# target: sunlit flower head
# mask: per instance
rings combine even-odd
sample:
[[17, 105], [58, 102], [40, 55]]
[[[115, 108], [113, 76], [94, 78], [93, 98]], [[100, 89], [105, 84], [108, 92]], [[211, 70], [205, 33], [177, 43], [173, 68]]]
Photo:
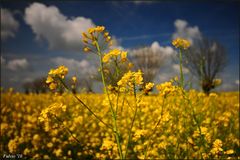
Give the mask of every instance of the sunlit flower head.
[[99, 48], [99, 44], [100, 40], [102, 40], [103, 38], [103, 40], [106, 44], [110, 45], [111, 36], [109, 36], [109, 32], [106, 31], [104, 26], [95, 26], [97, 27], [90, 28], [86, 31], [88, 32], [83, 32], [82, 35], [82, 40], [84, 44], [84, 46], [83, 51], [86, 52], [94, 51], [94, 49], [98, 50]]
[[[122, 51], [118, 49], [115, 49], [111, 50], [107, 53], [104, 54], [102, 60], [104, 63], [108, 63], [111, 58], [115, 59], [116, 60], [118, 59], [118, 60], [120, 59], [121, 62], [123, 62], [127, 61], [127, 53], [126, 51]], [[119, 59], [118, 58], [118, 57], [120, 57]]]
[[76, 75], [75, 77], [74, 75], [72, 78], [73, 83], [76, 83], [77, 79]]
[[59, 67], [55, 69], [51, 69], [48, 74], [49, 75], [53, 77], [58, 76], [58, 77], [63, 79], [68, 72], [68, 68], [62, 65], [63, 66], [59, 66]]
[[156, 86], [156, 87], [159, 92], [159, 94], [165, 97], [166, 96], [169, 94], [174, 93], [178, 90], [178, 87], [173, 85], [172, 82], [167, 82], [160, 84]]
[[68, 73], [68, 68], [64, 66], [59, 66], [59, 67], [55, 69], [51, 69], [48, 74], [48, 76], [46, 80], [46, 84], [48, 84], [50, 89], [51, 90], [55, 90], [57, 88], [58, 80], [59, 79], [64, 79], [66, 74]]
[[134, 72], [130, 71], [124, 74], [120, 80], [118, 81], [117, 85], [121, 87], [123, 87], [130, 86], [128, 87], [133, 88], [134, 85], [142, 85], [143, 83], [143, 78], [142, 76], [143, 74], [141, 70], [136, 71], [138, 72]]
[[145, 87], [147, 91], [148, 90], [151, 90], [153, 88], [154, 84], [155, 83], [150, 82], [148, 83], [147, 83]]
[[177, 48], [186, 50], [187, 49], [190, 47], [190, 42], [188, 40], [180, 38], [176, 38], [176, 39], [172, 41], [172, 45], [176, 47]]
[[221, 79], [214, 79], [213, 81], [213, 85], [216, 86], [217, 86], [221, 85], [222, 81]]

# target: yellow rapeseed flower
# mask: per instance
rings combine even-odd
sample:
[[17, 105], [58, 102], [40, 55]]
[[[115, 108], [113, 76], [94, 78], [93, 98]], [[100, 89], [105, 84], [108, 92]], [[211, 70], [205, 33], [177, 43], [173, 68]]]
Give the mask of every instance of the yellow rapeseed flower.
[[121, 53], [121, 61], [124, 62], [127, 60], [127, 52], [123, 51]]
[[234, 154], [234, 150], [232, 149], [226, 151], [223, 153], [230, 155], [230, 154]]
[[91, 33], [95, 32], [95, 28], [89, 28], [88, 31], [89, 34], [93, 34]]
[[190, 47], [190, 42], [188, 40], [180, 38], [176, 38], [176, 39], [172, 41], [172, 45], [176, 47], [177, 48], [186, 50], [187, 49]]
[[175, 86], [173, 86], [172, 82], [166, 82], [161, 84], [160, 84], [156, 86], [157, 90], [159, 91], [160, 95], [165, 96], [172, 93], [176, 92], [178, 88]]
[[52, 90], [53, 90], [57, 88], [57, 84], [55, 83], [50, 83], [49, 87], [51, 91]]
[[109, 54], [105, 54], [102, 59], [102, 60], [104, 63], [108, 63], [110, 58], [110, 55]]
[[222, 82], [222, 80], [220, 79], [214, 79], [213, 82], [214, 87], [215, 86], [219, 86]]
[[111, 40], [111, 36], [107, 36], [106, 38], [106, 42], [109, 42]]
[[82, 38], [85, 39], [89, 38], [88, 37], [87, 34], [83, 32], [82, 34]]
[[146, 84], [145, 89], [147, 90], [151, 90], [153, 88], [154, 84], [155, 83], [150, 82]]
[[57, 76], [63, 79], [68, 72], [68, 68], [62, 65], [63, 66], [60, 66], [56, 69], [51, 69], [49, 73], [47, 73], [51, 76], [55, 76], [53, 77]]
[[143, 79], [141, 70], [139, 70], [136, 72], [128, 71], [128, 72], [124, 74], [120, 80], [118, 81], [117, 85], [122, 87], [124, 86], [128, 86], [132, 88], [133, 86], [133, 84], [139, 85], [143, 84]]
[[97, 26], [95, 29], [96, 32], [101, 32], [105, 30], [105, 27], [103, 26]]
[[105, 37], [109, 36], [109, 32], [105, 32], [104, 34], [104, 38]]
[[222, 146], [223, 145], [221, 140], [219, 139], [217, 139], [213, 142], [213, 146], [210, 152], [214, 155], [217, 155], [219, 152], [223, 151]]
[[72, 78], [73, 83], [76, 83], [77, 79], [76, 75], [75, 77], [74, 75]]
[[136, 131], [133, 137], [133, 141], [137, 141], [138, 140], [142, 137], [146, 136], [148, 132], [147, 130], [140, 129], [136, 130]]
[[103, 143], [101, 149], [104, 150], [109, 150], [113, 148], [114, 144], [114, 142], [110, 140], [106, 139], [103, 141]]
[[50, 76], [48, 76], [46, 82], [48, 84], [53, 82], [55, 80]]
[[117, 49], [115, 49], [111, 50], [108, 54], [110, 55], [117, 56], [121, 54], [121, 50]]
[[85, 52], [89, 52], [91, 49], [88, 47], [84, 47], [83, 51]]

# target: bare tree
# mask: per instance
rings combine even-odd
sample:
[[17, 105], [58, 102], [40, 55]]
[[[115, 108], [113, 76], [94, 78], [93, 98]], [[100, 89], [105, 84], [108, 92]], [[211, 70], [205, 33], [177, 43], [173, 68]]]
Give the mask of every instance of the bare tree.
[[84, 77], [79, 80], [81, 81], [80, 86], [81, 88], [85, 88], [85, 91], [88, 93], [94, 93], [93, 88], [94, 83], [94, 79], [90, 76], [86, 77]]
[[219, 43], [217, 41], [204, 38], [204, 39], [196, 41], [190, 49], [184, 54], [183, 54], [185, 61], [184, 59], [184, 64], [190, 71], [193, 74], [199, 79], [201, 86], [202, 90], [207, 94], [209, 94], [210, 90], [214, 89], [216, 86], [215, 79], [218, 74], [223, 70], [226, 65], [226, 60], [227, 56], [225, 48]]
[[29, 94], [31, 92], [32, 88], [32, 83], [30, 82], [25, 82], [24, 84], [23, 82], [23, 87], [25, 94]]
[[48, 88], [45, 82], [47, 80], [44, 78], [37, 78], [31, 82], [27, 82], [23, 83], [23, 87], [26, 94], [31, 93], [29, 92], [36, 93], [43, 93], [47, 92]]
[[159, 71], [160, 68], [164, 61], [164, 57], [161, 51], [153, 51], [152, 48], [148, 47], [144, 47], [137, 49], [133, 50], [131, 54], [131, 58], [134, 64], [134, 68], [137, 70], [140, 69], [143, 73], [144, 83], [150, 82], [153, 81]]

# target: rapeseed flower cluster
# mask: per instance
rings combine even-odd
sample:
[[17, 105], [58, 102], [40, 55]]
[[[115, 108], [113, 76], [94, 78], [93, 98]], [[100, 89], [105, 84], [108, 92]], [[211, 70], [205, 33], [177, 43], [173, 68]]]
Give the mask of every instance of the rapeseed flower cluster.
[[141, 130], [143, 129], [139, 130], [136, 130], [134, 136], [133, 137], [133, 141], [137, 141], [138, 140], [142, 137], [146, 136], [148, 132], [147, 130]]
[[[148, 144], [148, 148], [147, 158], [157, 159], [160, 157], [163, 159], [169, 158], [174, 159], [174, 157], [179, 159], [190, 158], [201, 159], [204, 154], [207, 159], [220, 158], [224, 159], [231, 158], [237, 158], [239, 154], [238, 149], [240, 147], [238, 135], [239, 135], [239, 118], [238, 114], [239, 106], [239, 93], [222, 93], [214, 98], [202, 95], [202, 93], [195, 91], [191, 91], [189, 96], [193, 105], [196, 115], [199, 120], [201, 131], [201, 135], [192, 117], [191, 109], [180, 95], [168, 96], [165, 98], [160, 94], [146, 96], [142, 96], [141, 103], [136, 116], [133, 130], [132, 131], [132, 137], [136, 137], [137, 142], [133, 138], [128, 149], [128, 159], [144, 158], [144, 150]], [[108, 129], [92, 116], [69, 94], [65, 94], [61, 96], [55, 96], [51, 93], [38, 95], [34, 94], [25, 95], [8, 91], [8, 92], [1, 95], [2, 120], [1, 124], [2, 144], [3, 144], [2, 153], [22, 153], [24, 157], [39, 159], [49, 158], [50, 159], [87, 159], [88, 156], [94, 159], [110, 158], [115, 159], [119, 158], [116, 142], [111, 129]], [[126, 131], [131, 123], [132, 115], [134, 105], [134, 98], [132, 95], [126, 96], [122, 95], [117, 99], [123, 106], [119, 106], [118, 118], [119, 127], [122, 137], [121, 141], [123, 153], [125, 153], [126, 149], [128, 134]], [[84, 102], [92, 106], [92, 110], [96, 112], [106, 123], [111, 124], [111, 113], [109, 109], [109, 105], [104, 104], [105, 95], [97, 94], [77, 94], [79, 98], [84, 99]], [[50, 121], [51, 113], [55, 113], [63, 122], [81, 143], [78, 143], [61, 125], [57, 126], [53, 120]], [[39, 123], [41, 112], [46, 109], [49, 110], [47, 119], [44, 118], [44, 123]], [[152, 132], [158, 118], [161, 119], [156, 131]], [[111, 96], [115, 107], [116, 105], [117, 96]], [[207, 140], [207, 133], [211, 136], [210, 141]], [[220, 119], [225, 116], [227, 120]], [[50, 105], [53, 103], [58, 103], [55, 105]], [[151, 139], [147, 138], [151, 135]], [[201, 137], [204, 138], [202, 142]]]
[[188, 40], [181, 38], [176, 38], [176, 39], [172, 41], [172, 45], [176, 47], [177, 48], [186, 50], [187, 49], [190, 47], [190, 42]]
[[143, 75], [142, 77], [143, 73], [139, 70], [136, 72], [128, 71], [128, 72], [123, 75], [123, 76], [117, 83], [118, 86], [122, 88], [119, 90], [124, 91], [125, 91], [126, 87], [129, 87], [130, 89], [134, 89], [134, 87], [138, 86], [143, 84]]
[[55, 69], [51, 69], [48, 74], [48, 78], [47, 76], [46, 83], [50, 86], [48, 87], [52, 90], [56, 89], [59, 83], [58, 80], [60, 79], [64, 79], [66, 75], [68, 72], [68, 68], [64, 66], [59, 66], [59, 67]]
[[214, 79], [213, 82], [214, 87], [215, 86], [219, 86], [222, 82], [222, 80], [220, 79]]
[[168, 95], [173, 94], [180, 90], [180, 88], [176, 86], [173, 85], [173, 82], [169, 81], [171, 82], [167, 82], [157, 85], [156, 87], [160, 94], [164, 97], [166, 97]]
[[102, 60], [104, 63], [108, 63], [111, 58], [114, 58], [112, 59], [117, 60], [117, 58], [120, 54], [121, 62], [123, 62], [127, 61], [127, 53], [126, 51], [122, 51], [118, 49], [114, 49], [112, 50], [111, 50], [107, 53], [105, 53]]
[[99, 47], [98, 45], [98, 41], [101, 37], [102, 35], [103, 37], [104, 38], [106, 43], [109, 43], [110, 46], [112, 44], [111, 40], [111, 36], [109, 36], [109, 34], [106, 30], [105, 32], [105, 27], [103, 26], [97, 26], [93, 28], [89, 28], [87, 32], [83, 32], [82, 35], [82, 40], [84, 44], [84, 46], [83, 51], [86, 52], [94, 51], [94, 50], [90, 48], [94, 47], [93, 48]]
[[[128, 70], [124, 73], [119, 66], [128, 62], [127, 58], [127, 52], [117, 49], [113, 49], [104, 54], [100, 41], [103, 39], [105, 44], [110, 44], [111, 38], [103, 26], [97, 26], [82, 34], [84, 45], [84, 51], [94, 51], [96, 48], [96, 53], [99, 58], [100, 68], [104, 89], [104, 94], [79, 94], [72, 92], [63, 80], [68, 72], [67, 68], [63, 66], [50, 70], [46, 82], [52, 90], [64, 86], [66, 90], [71, 92], [61, 94], [63, 95], [50, 93], [37, 95], [32, 93], [28, 95], [16, 93], [12, 90], [2, 94], [1, 99], [1, 107], [2, 119], [1, 128], [3, 148], [3, 154], [10, 153], [23, 153], [27, 158], [40, 159], [190, 159], [228, 158], [230, 156], [238, 158], [240, 145], [238, 137], [239, 133], [239, 118], [238, 114], [239, 102], [239, 93], [211, 93], [208, 97], [200, 92], [194, 90], [184, 91], [184, 78], [182, 72], [181, 61], [180, 62], [180, 85], [174, 85], [174, 82], [178, 82], [178, 79], [155, 85], [160, 94], [148, 94], [153, 88], [155, 84], [151, 82], [144, 83], [143, 74], [140, 70], [136, 71], [131, 71], [132, 64], [128, 63]], [[173, 45], [180, 49], [180, 61], [181, 57], [181, 49], [187, 49], [190, 45], [189, 41], [182, 39], [173, 40]], [[114, 76], [118, 76], [115, 85], [108, 85], [106, 81], [110, 72], [109, 67], [112, 62], [114, 63]], [[76, 75], [72, 79], [72, 85], [76, 85], [77, 81]]]
[[46, 121], [48, 118], [49, 114], [53, 114], [53, 115], [57, 116], [60, 112], [61, 111], [65, 112], [66, 110], [66, 105], [64, 105], [61, 103], [54, 103], [52, 104], [43, 110], [42, 111], [39, 118], [40, 122]]
[[223, 145], [221, 140], [220, 139], [216, 139], [213, 143], [213, 146], [210, 152], [214, 155], [216, 155], [221, 154], [219, 153], [223, 151], [222, 147]]

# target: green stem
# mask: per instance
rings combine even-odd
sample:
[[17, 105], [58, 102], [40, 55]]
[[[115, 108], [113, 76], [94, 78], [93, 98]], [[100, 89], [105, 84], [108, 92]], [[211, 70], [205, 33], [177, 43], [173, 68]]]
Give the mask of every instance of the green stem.
[[114, 111], [110, 97], [108, 91], [107, 86], [105, 81], [105, 77], [103, 71], [103, 67], [102, 56], [100, 48], [98, 43], [97, 41], [96, 46], [98, 53], [100, 64], [100, 68], [102, 80], [104, 87], [104, 91], [107, 95], [110, 105], [110, 109], [111, 111], [114, 124], [113, 123], [114, 127], [114, 132], [117, 143], [119, 155], [121, 160], [122, 159], [123, 159], [122, 151], [120, 141], [120, 137], [117, 126], [116, 117], [117, 117]]
[[184, 78], [182, 68], [182, 51], [183, 50], [179, 49], [179, 53], [180, 65], [180, 83], [182, 88], [184, 88]]
[[127, 157], [129, 144], [130, 144], [132, 136], [131, 137], [132, 131], [132, 130], [136, 117], [138, 108], [137, 103], [136, 92], [135, 83], [134, 85], [134, 89], [133, 87], [134, 91], [135, 105], [136, 107], [133, 118], [132, 119], [131, 125], [128, 132], [128, 139], [126, 147], [125, 156], [124, 154], [124, 159], [128, 158]]
[[113, 129], [113, 128], [107, 124], [93, 112], [83, 101], [74, 94], [70, 90], [60, 77], [58, 78], [61, 83], [65, 88], [66, 89], [71, 92], [74, 97], [89, 111], [93, 116], [106, 126], [106, 127], [111, 129], [112, 131]]
[[70, 129], [64, 125], [62, 120], [55, 115], [53, 113], [53, 115], [57, 121], [61, 123], [61, 124], [68, 132], [73, 138], [74, 140], [80, 144], [81, 144], [83, 143], [79, 141], [81, 140], [79, 140], [75, 137]]
[[190, 105], [191, 110], [192, 108], [192, 114], [191, 114], [193, 118], [193, 119], [197, 125], [197, 127], [199, 131], [201, 142], [204, 147], [205, 152], [207, 153], [207, 151], [203, 135], [202, 136], [201, 128], [200, 124], [195, 113], [194, 108], [188, 94], [187, 96], [185, 95], [184, 94], [186, 100], [187, 100], [189, 105]]

